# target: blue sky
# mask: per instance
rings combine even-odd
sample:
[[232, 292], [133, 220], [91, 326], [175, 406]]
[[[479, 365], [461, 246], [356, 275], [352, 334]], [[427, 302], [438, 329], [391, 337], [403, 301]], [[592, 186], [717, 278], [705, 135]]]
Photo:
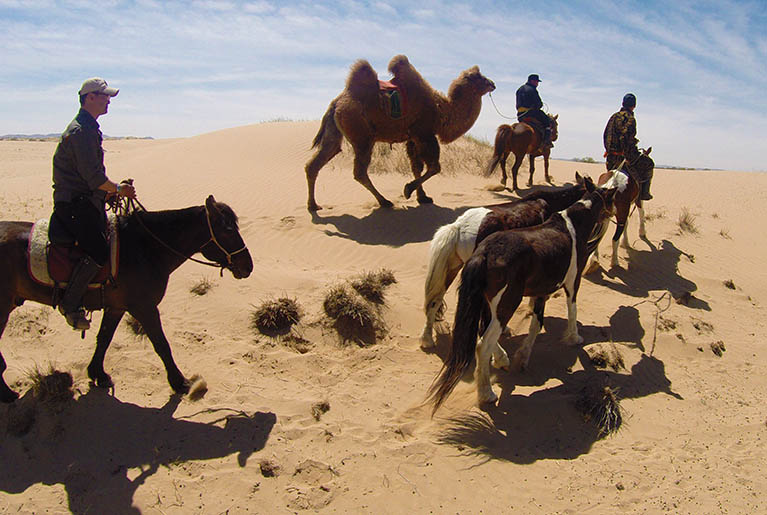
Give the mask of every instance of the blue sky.
[[[704, 1], [539, 1], [385, 1], [363, 2], [347, 0], [297, 2], [216, 0], [183, 2], [146, 0], [54, 1], [0, 0], [0, 134], [61, 132], [78, 109], [76, 93], [85, 77], [100, 76], [122, 90], [100, 122], [106, 134], [117, 136], [183, 137], [274, 119], [319, 120], [330, 102], [342, 89], [350, 64], [360, 57], [368, 60], [383, 78], [388, 78], [386, 67], [393, 54], [405, 53], [432, 86], [444, 92], [460, 71], [475, 65], [497, 84], [494, 101], [502, 115], [513, 115], [515, 91], [531, 72], [541, 75], [540, 93], [550, 112], [559, 114], [560, 137], [553, 151], [554, 158], [592, 157], [601, 160], [603, 127], [628, 90], [636, 94], [639, 146], [652, 146], [656, 164], [743, 170], [767, 170], [767, 16], [764, 1]], [[485, 96], [482, 114], [469, 134], [492, 141], [498, 125], [506, 122]]]

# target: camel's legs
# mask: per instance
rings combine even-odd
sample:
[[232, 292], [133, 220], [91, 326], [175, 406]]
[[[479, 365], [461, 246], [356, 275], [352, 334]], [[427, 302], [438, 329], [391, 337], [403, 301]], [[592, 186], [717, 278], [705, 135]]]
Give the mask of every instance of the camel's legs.
[[374, 141], [370, 140], [369, 142], [353, 144], [355, 153], [354, 166], [354, 178], [374, 195], [381, 207], [388, 208], [393, 207], [392, 203], [380, 194], [372, 183], [368, 175], [368, 168], [371, 160]]
[[[426, 163], [427, 171], [425, 175], [420, 175], [414, 180], [406, 184], [404, 190], [405, 197], [409, 198], [414, 190], [419, 189], [424, 182], [433, 176], [439, 173], [441, 169], [439, 161], [440, 149], [436, 136], [432, 135], [428, 135], [414, 140], [414, 145], [415, 151], [422, 160]], [[427, 197], [424, 192], [424, 198], [431, 200]], [[419, 194], [419, 202], [421, 201], [420, 192]]]
[[[424, 165], [424, 161], [418, 153], [415, 142], [411, 140], [409, 140], [406, 147], [408, 156], [411, 164], [411, 170], [416, 180], [421, 177]], [[417, 197], [419, 203], [432, 203], [433, 199], [427, 196], [420, 183], [416, 189]]]
[[321, 168], [331, 160], [336, 155], [341, 152], [341, 145], [343, 137], [333, 123], [324, 134], [318, 150], [305, 166], [308, 188], [308, 197], [307, 206], [309, 211], [316, 211], [322, 208], [316, 203], [315, 196], [315, 185], [318, 174]]

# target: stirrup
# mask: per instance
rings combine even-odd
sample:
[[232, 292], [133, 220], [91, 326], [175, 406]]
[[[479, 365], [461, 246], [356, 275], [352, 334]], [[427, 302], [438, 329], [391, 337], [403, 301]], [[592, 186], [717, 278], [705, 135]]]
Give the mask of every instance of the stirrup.
[[69, 325], [75, 330], [84, 331], [90, 328], [90, 321], [86, 318], [84, 309], [80, 308], [81, 309], [64, 314], [66, 320]]

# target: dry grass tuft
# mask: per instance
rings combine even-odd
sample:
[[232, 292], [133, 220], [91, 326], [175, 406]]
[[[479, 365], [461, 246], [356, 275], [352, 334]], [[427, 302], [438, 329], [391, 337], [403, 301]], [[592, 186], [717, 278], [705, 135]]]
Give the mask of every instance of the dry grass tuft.
[[735, 289], [737, 288], [731, 278], [727, 280], [723, 281], [724, 286], [730, 289], [736, 290]]
[[686, 233], [697, 234], [699, 230], [696, 224], [696, 217], [690, 212], [688, 208], [683, 207], [678, 219], [677, 224], [679, 228], [682, 233]]
[[146, 332], [140, 322], [132, 316], [128, 314], [125, 319], [126, 323], [135, 336], [141, 338], [146, 336]]
[[202, 278], [194, 284], [190, 290], [190, 292], [199, 296], [205, 295], [207, 293], [213, 288], [214, 284], [207, 278]]
[[623, 411], [620, 405], [616, 390], [609, 386], [606, 381], [602, 384], [596, 384], [596, 381], [590, 381], [582, 388], [576, 401], [576, 407], [583, 413], [586, 420], [591, 421], [596, 425], [600, 437], [609, 435], [618, 431], [623, 423]]
[[28, 378], [32, 385], [32, 390], [35, 397], [40, 401], [58, 404], [71, 400], [74, 396], [73, 387], [73, 379], [70, 373], [56, 370], [53, 365], [49, 365], [48, 369], [45, 373], [37, 367], [30, 371]]
[[326, 400], [314, 404], [311, 409], [313, 417], [318, 421], [320, 420], [321, 416], [325, 413], [330, 410], [330, 403]]
[[341, 337], [346, 341], [352, 341], [361, 345], [372, 345], [377, 339], [378, 335], [385, 331], [385, 325], [374, 307], [358, 294], [351, 292], [347, 286], [342, 285], [332, 287], [327, 294], [323, 304], [324, 311], [328, 317], [334, 320], [334, 326]]
[[658, 219], [665, 219], [667, 215], [666, 211], [662, 209], [659, 210], [651, 213], [647, 212], [645, 216], [645, 220], [648, 222]]
[[720, 341], [713, 342], [709, 345], [713, 353], [719, 357], [721, 357], [725, 351], [725, 347], [724, 342], [720, 340]]
[[729, 230], [725, 228], [722, 228], [719, 233], [720, 236], [725, 239], [731, 239], [731, 237], [729, 233]]
[[605, 369], [610, 368], [616, 372], [625, 369], [625, 362], [622, 355], [616, 346], [613, 344], [609, 347], [599, 345], [596, 349], [588, 351], [588, 354], [591, 362], [596, 367]]
[[384, 293], [387, 287], [397, 282], [392, 271], [387, 269], [383, 269], [377, 272], [368, 272], [363, 274], [358, 278], [351, 281], [351, 287], [366, 300], [375, 304], [385, 305]]
[[252, 314], [252, 327], [260, 332], [269, 336], [274, 336], [280, 334], [286, 334], [291, 330], [292, 326], [300, 321], [302, 315], [302, 311], [296, 300], [285, 297], [275, 300], [263, 302]]

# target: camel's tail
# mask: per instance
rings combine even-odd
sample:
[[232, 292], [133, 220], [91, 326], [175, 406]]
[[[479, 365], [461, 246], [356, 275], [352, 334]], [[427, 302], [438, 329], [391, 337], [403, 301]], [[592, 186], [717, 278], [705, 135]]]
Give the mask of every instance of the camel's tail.
[[334, 119], [336, 107], [336, 100], [334, 99], [329, 106], [322, 119], [320, 127], [316, 135], [313, 140], [311, 149], [314, 149], [320, 145], [325, 135], [330, 133], [331, 131], [340, 132], [337, 127]]
[[432, 414], [434, 414], [454, 388], [471, 364], [476, 349], [478, 328], [485, 300], [484, 293], [487, 281], [487, 262], [485, 254], [474, 254], [467, 262], [463, 269], [453, 330], [453, 342], [446, 362], [439, 376], [429, 389], [429, 396], [433, 401], [434, 406]]
[[424, 309], [427, 315], [434, 302], [441, 302], [445, 290], [449, 258], [457, 253], [460, 235], [459, 223], [455, 222], [439, 228], [434, 235], [430, 243], [428, 270], [425, 285], [425, 298]]
[[507, 155], [509, 146], [509, 141], [512, 135], [511, 126], [507, 124], [503, 124], [498, 127], [495, 140], [493, 157], [484, 172], [485, 176], [489, 177], [504, 156]]

